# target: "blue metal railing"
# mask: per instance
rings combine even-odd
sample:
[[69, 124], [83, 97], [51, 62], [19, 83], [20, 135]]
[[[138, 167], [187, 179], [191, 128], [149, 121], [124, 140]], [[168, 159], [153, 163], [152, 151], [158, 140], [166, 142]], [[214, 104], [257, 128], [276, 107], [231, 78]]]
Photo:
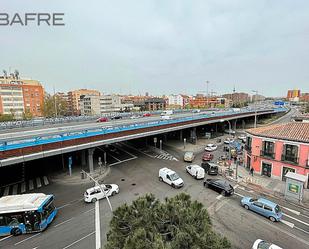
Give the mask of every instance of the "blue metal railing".
[[[183, 117], [167, 120], [162, 120], [145, 122], [141, 122], [133, 124], [122, 125], [114, 126], [101, 127], [99, 128], [97, 127], [89, 129], [85, 129], [80, 131], [64, 132], [54, 135], [38, 136], [31, 138], [22, 139], [18, 139], [13, 141], [4, 141], [0, 142], [0, 151], [4, 151], [34, 146], [52, 143], [66, 141], [74, 139], [91, 137], [93, 136], [102, 135], [124, 131], [146, 128], [155, 127], [164, 125], [169, 124], [175, 124], [187, 121], [199, 120], [201, 119], [217, 117], [221, 117], [223, 118], [229, 115], [238, 114], [252, 113], [252, 110], [241, 110], [236, 112], [230, 111], [202, 114], [192, 114], [192, 116]], [[287, 110], [284, 108], [277, 108], [271, 110], [274, 112], [282, 112]]]

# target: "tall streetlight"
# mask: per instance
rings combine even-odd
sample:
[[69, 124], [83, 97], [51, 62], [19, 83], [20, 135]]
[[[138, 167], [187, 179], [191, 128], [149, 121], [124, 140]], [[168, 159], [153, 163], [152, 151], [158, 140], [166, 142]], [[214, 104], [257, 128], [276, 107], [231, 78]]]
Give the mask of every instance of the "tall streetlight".
[[208, 101], [209, 93], [208, 92], [208, 88], [209, 82], [207, 79], [206, 83], [207, 89], [207, 94], [206, 98], [207, 102], [207, 109], [208, 107], [208, 103], [209, 105]]
[[[100, 232], [101, 232], [100, 226], [100, 222], [99, 205], [99, 201], [98, 199], [95, 203], [95, 223], [96, 245], [96, 249], [101, 249], [101, 236]], [[108, 202], [111, 212], [113, 212], [113, 210], [109, 199], [103, 187], [101, 186], [105, 187], [105, 185], [103, 184], [101, 185], [89, 174], [83, 170], [81, 171], [88, 176], [96, 185], [100, 187], [101, 190]]]
[[254, 128], [258, 127], [257, 126], [257, 113], [256, 104], [256, 100], [258, 93], [258, 91], [256, 90], [252, 90], [252, 92], [254, 92], [256, 97], [255, 97], [254, 101], [255, 111], [255, 115]]

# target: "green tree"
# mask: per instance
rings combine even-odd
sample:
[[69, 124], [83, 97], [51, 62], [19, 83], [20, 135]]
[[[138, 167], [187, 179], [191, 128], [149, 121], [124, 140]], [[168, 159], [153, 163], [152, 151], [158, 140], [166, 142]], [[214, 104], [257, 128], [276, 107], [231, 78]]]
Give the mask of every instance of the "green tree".
[[29, 108], [26, 108], [24, 113], [23, 111], [23, 119], [25, 120], [29, 120], [33, 118], [33, 114], [31, 113]]
[[13, 121], [14, 120], [14, 116], [10, 114], [0, 114], [0, 122]]
[[58, 95], [57, 94], [53, 96], [49, 94], [46, 93], [45, 96], [43, 106], [42, 105], [43, 114], [45, 117], [49, 117], [64, 116], [68, 114], [68, 108], [67, 101], [62, 97]]
[[164, 202], [160, 202], [153, 194], [149, 194], [136, 200], [130, 205], [125, 204], [121, 206], [114, 211], [114, 215], [110, 223], [110, 230], [107, 235], [107, 243], [104, 249], [112, 249], [116, 248], [123, 249], [140, 249], [144, 248], [167, 249], [224, 249], [231, 248], [230, 242], [224, 237], [216, 233], [212, 230], [212, 226], [210, 218], [206, 209], [202, 204], [196, 201], [192, 201], [189, 195], [183, 193], [171, 198], [166, 198]]

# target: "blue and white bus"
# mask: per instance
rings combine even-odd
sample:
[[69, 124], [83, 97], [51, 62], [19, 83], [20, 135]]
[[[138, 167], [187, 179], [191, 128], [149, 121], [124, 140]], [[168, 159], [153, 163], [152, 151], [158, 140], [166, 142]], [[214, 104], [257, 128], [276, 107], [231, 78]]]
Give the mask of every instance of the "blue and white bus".
[[11, 235], [17, 236], [17, 235], [29, 233], [40, 232], [47, 228], [47, 227], [53, 220], [57, 212], [57, 210], [54, 205], [54, 196], [41, 193], [31, 193], [33, 194], [11, 195], [0, 198], [0, 236]]

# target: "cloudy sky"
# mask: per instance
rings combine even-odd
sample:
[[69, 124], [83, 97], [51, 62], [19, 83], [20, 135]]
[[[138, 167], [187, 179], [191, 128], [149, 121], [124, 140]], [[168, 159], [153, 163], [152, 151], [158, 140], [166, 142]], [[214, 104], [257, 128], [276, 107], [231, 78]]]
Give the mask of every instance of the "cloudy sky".
[[90, 88], [97, 89], [105, 93], [125, 93], [142, 94], [147, 91], [151, 94], [185, 93], [190, 94], [206, 91], [206, 81], [209, 80], [209, 91], [220, 93], [231, 92], [235, 84], [236, 91], [250, 92], [256, 90], [267, 96], [277, 96], [286, 95], [287, 89], [298, 88], [309, 92], [309, 1], [305, 0], [195, 0], [141, 0], [137, 1], [73, 0], [1, 0], [0, 7], [1, 11], [9, 14], [31, 12], [65, 12], [65, 27], [38, 27], [32, 24], [26, 27], [14, 26], [0, 26], [0, 69], [18, 69], [22, 76], [31, 77], [42, 81], [47, 91], [52, 92], [53, 87], [58, 91], [66, 91], [78, 88]]

